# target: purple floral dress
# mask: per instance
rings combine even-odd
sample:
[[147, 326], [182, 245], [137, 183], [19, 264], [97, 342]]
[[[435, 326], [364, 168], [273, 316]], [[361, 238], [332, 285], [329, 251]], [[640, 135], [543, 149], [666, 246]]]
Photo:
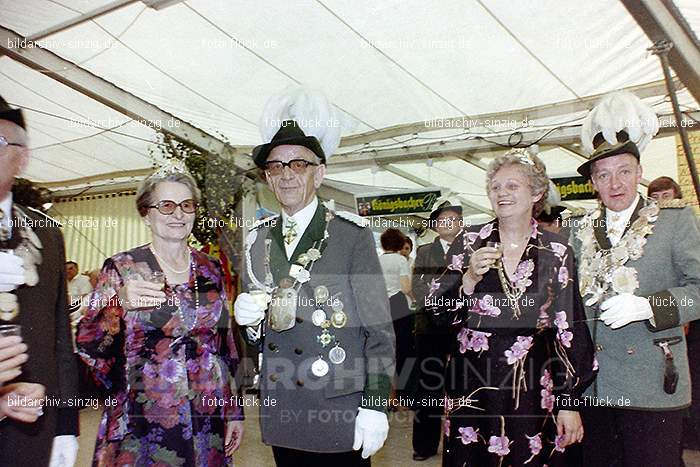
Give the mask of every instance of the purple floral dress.
[[[141, 309], [125, 312], [119, 304], [117, 294], [127, 278], [139, 276], [147, 279], [153, 271], [161, 270], [147, 245], [119, 254], [105, 261], [86, 316], [80, 321], [77, 340], [80, 356], [90, 366], [96, 380], [107, 388], [110, 396], [99, 428], [93, 466], [221, 466], [229, 463], [224, 454], [224, 428], [226, 420], [242, 420], [242, 409], [237, 405], [232, 382], [239, 359], [233, 338], [219, 263], [205, 254], [191, 249], [194, 266], [188, 283], [166, 288], [167, 301], [159, 308]], [[195, 279], [199, 295], [199, 308], [195, 307]]]
[[[498, 222], [466, 228], [458, 235], [447, 254], [448, 268], [432, 283], [426, 305], [436, 321], [453, 328], [453, 346], [446, 373], [446, 386], [443, 466], [488, 466], [555, 465], [562, 464], [564, 451], [556, 434], [555, 415], [559, 409], [578, 410], [582, 393], [595, 377], [593, 345], [586, 323], [577, 281], [573, 252], [561, 236], [538, 230], [534, 219], [528, 244], [513, 277], [503, 276], [510, 284], [511, 297], [506, 296], [497, 268], [492, 268], [486, 273], [471, 295], [465, 295], [459, 290], [471, 253], [486, 245], [487, 241], [499, 241]], [[519, 295], [519, 308], [513, 306], [513, 297]]]

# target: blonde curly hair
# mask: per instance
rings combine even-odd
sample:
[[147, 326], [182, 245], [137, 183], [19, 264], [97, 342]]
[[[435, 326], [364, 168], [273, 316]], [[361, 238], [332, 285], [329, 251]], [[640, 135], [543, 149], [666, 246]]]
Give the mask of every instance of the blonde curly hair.
[[492, 180], [496, 173], [503, 167], [512, 165], [520, 167], [527, 178], [532, 196], [542, 194], [541, 198], [533, 205], [533, 217], [535, 217], [543, 211], [548, 193], [549, 187], [549, 179], [546, 172], [546, 167], [540, 158], [535, 155], [529, 153], [526, 149], [513, 149], [497, 157], [489, 164], [486, 174], [486, 182], [487, 192], [489, 192]]

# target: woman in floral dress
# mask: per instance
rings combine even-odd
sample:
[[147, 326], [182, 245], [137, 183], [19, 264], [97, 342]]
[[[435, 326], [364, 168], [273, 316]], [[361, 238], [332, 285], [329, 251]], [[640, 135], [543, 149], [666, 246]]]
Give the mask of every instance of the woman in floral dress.
[[153, 233], [152, 243], [114, 256], [106, 261], [102, 269], [86, 315], [80, 322], [77, 340], [80, 355], [91, 368], [96, 380], [108, 389], [109, 395], [99, 430], [93, 464], [99, 466], [217, 466], [232, 464], [232, 454], [241, 441], [243, 412], [237, 404], [233, 379], [238, 361], [219, 262], [187, 246], [187, 239], [192, 229], [199, 192], [192, 177], [178, 169], [169, 168], [149, 177], [140, 189], [136, 199], [139, 212]]
[[448, 253], [448, 267], [441, 276], [433, 281], [426, 305], [436, 320], [454, 329], [454, 341], [447, 372], [446, 386], [443, 466], [488, 466], [555, 465], [563, 463], [565, 446], [581, 441], [584, 430], [577, 410], [583, 402], [580, 396], [595, 377], [593, 348], [579, 293], [573, 254], [565, 239], [553, 233], [539, 230], [533, 218], [542, 208], [548, 181], [543, 163], [535, 156], [516, 150], [499, 157], [492, 162], [487, 173], [488, 195], [497, 218], [490, 223], [465, 228], [454, 241]]

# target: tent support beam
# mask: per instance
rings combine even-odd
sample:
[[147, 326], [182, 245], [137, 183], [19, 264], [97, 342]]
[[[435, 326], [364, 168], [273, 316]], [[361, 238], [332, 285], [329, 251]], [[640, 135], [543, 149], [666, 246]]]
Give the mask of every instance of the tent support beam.
[[[20, 43], [25, 39], [15, 32], [0, 26], [0, 51], [12, 59], [49, 77], [74, 90], [151, 128], [162, 128], [162, 132], [169, 134], [178, 139], [189, 143], [202, 151], [229, 157], [240, 153], [240, 150], [203, 131], [148, 102], [128, 92], [45, 49], [39, 47], [25, 48], [15, 48], [10, 45]], [[239, 169], [246, 170], [253, 168], [252, 159], [245, 157], [233, 157], [234, 162]]]
[[[505, 112], [484, 114], [468, 117], [460, 117], [442, 118], [433, 120], [435, 128], [429, 128], [424, 121], [388, 127], [378, 131], [372, 131], [345, 137], [341, 141], [341, 147], [353, 146], [418, 133], [423, 133], [444, 128], [463, 128], [465, 122], [504, 121], [522, 122], [554, 117], [590, 110], [605, 94], [599, 94], [579, 99], [574, 99], [557, 103], [513, 110]], [[651, 83], [624, 88], [642, 99], [666, 95], [666, 86], [662, 79]], [[682, 90], [683, 84], [676, 78], [676, 85]]]
[[27, 37], [27, 41], [38, 41], [52, 35], [77, 26], [86, 22], [94, 20], [104, 15], [112, 12], [139, 1], [140, 0], [115, 0], [105, 5], [63, 22]]
[[[436, 185], [420, 177], [418, 177], [390, 164], [387, 164], [380, 167], [386, 170], [410, 181], [425, 187], [432, 187]], [[493, 212], [477, 204], [470, 201], [462, 196], [458, 196], [463, 205], [482, 213], [493, 215]]]
[[696, 101], [700, 103], [700, 45], [692, 30], [680, 12], [671, 0], [621, 0], [624, 6], [648, 37], [653, 44], [664, 39], [674, 44], [668, 55], [669, 63]]
[[696, 200], [700, 200], [700, 182], [698, 178], [698, 174], [686, 129], [682, 124], [683, 119], [677, 97], [675, 88], [672, 81], [668, 55], [674, 44], [667, 41], [657, 41], [651, 49], [653, 53], [659, 57], [663, 71], [667, 84], [669, 96], [670, 96], [676, 122], [679, 128], [679, 132], [684, 152], [689, 169], [695, 192]]

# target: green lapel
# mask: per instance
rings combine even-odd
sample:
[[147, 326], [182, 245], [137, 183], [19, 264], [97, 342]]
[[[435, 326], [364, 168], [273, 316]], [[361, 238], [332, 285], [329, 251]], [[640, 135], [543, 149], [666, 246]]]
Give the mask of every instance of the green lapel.
[[594, 229], [594, 234], [597, 241], [601, 249], [609, 249], [613, 246], [607, 236], [606, 221], [606, 213], [607, 209], [603, 206], [600, 217], [594, 220], [595, 224]]
[[310, 223], [300, 240], [291, 257], [292, 259], [290, 265], [295, 262], [300, 254], [305, 253], [308, 249], [312, 247], [314, 243], [323, 239], [326, 225], [326, 209], [319, 200], [318, 206]]
[[291, 257], [292, 261], [287, 259], [283, 236], [283, 226], [282, 215], [279, 220], [271, 230], [270, 235], [272, 239], [270, 255], [270, 264], [275, 284], [278, 284], [281, 279], [289, 276], [289, 270], [292, 264], [296, 262], [297, 257], [302, 253], [306, 252], [316, 242], [323, 239], [326, 226], [326, 209], [319, 200], [319, 204], [309, 225], [306, 229]]
[[631, 226], [637, 219], [639, 216], [639, 210], [644, 206], [645, 202], [644, 198], [640, 195], [640, 198], [631, 216], [629, 221], [624, 230], [623, 235], [627, 233], [627, 231]]
[[287, 261], [282, 233], [283, 227], [282, 215], [270, 230], [270, 236], [272, 240], [270, 251], [270, 267], [273, 277], [275, 285], [278, 284], [281, 279], [288, 276], [289, 268], [289, 264]]

